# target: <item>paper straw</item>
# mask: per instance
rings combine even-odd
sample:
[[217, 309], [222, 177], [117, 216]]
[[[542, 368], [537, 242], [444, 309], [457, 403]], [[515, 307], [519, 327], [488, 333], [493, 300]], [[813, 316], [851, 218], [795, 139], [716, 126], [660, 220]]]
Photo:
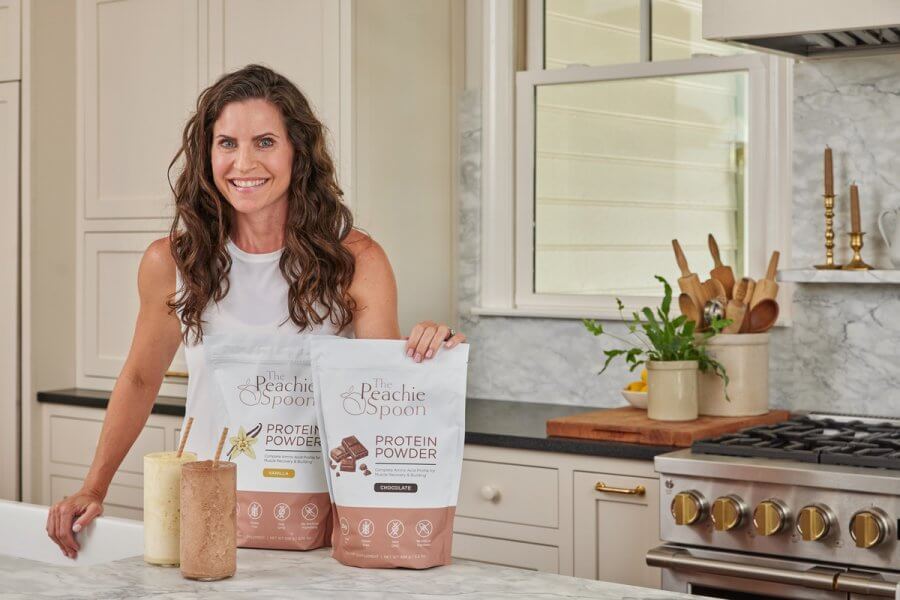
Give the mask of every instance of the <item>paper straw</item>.
[[224, 427], [218, 443], [218, 444], [214, 458], [214, 466], [218, 462], [223, 446], [225, 442], [228, 431], [228, 427]]
[[181, 458], [193, 423], [194, 419], [193, 417], [189, 417], [184, 431], [181, 438], [179, 447], [177, 453], [177, 458]]

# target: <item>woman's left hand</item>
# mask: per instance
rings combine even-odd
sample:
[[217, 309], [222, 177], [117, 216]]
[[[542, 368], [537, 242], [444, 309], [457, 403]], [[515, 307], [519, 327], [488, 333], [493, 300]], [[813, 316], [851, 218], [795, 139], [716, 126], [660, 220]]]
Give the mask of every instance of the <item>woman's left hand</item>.
[[466, 341], [466, 335], [452, 330], [449, 326], [426, 320], [415, 325], [407, 339], [407, 356], [412, 357], [416, 362], [420, 362], [424, 359], [430, 359], [435, 355], [442, 344], [448, 349]]

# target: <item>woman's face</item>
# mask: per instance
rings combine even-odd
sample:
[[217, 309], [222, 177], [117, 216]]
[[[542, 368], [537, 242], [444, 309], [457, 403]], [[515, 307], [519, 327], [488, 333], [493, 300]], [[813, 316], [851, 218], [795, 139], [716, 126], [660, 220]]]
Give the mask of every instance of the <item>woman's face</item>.
[[262, 98], [226, 104], [214, 125], [211, 158], [213, 176], [217, 188], [237, 212], [246, 215], [271, 210], [287, 203], [287, 191], [290, 185], [294, 150], [287, 135], [280, 109]]

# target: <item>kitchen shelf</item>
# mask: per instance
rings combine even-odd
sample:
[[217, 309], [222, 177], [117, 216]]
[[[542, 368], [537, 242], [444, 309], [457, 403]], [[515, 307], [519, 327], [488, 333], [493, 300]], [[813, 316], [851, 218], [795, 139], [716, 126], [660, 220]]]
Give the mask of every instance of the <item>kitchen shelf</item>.
[[777, 271], [777, 280], [783, 282], [808, 283], [869, 284], [900, 284], [900, 270], [892, 269], [875, 269], [867, 271], [819, 270], [810, 268], [811, 269], [790, 269]]

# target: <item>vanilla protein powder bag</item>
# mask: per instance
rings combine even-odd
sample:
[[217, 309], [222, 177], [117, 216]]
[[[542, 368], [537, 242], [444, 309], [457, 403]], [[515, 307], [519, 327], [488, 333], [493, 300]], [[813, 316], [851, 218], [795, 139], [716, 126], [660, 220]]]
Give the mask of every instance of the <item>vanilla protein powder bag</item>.
[[311, 336], [299, 334], [228, 334], [205, 336], [203, 342], [208, 368], [215, 383], [212, 393], [218, 392], [229, 432], [223, 447], [222, 459], [237, 463], [237, 546], [261, 548], [307, 550], [327, 545], [331, 527], [330, 504], [322, 459], [322, 450], [312, 387], [309, 349]]
[[406, 356], [405, 341], [388, 340], [357, 340], [320, 336], [312, 341], [314, 386], [329, 488], [333, 503], [333, 556], [342, 563], [350, 566], [424, 568], [450, 563], [453, 522], [458, 493], [464, 443], [465, 400], [468, 345], [440, 349], [434, 357], [419, 364]]

